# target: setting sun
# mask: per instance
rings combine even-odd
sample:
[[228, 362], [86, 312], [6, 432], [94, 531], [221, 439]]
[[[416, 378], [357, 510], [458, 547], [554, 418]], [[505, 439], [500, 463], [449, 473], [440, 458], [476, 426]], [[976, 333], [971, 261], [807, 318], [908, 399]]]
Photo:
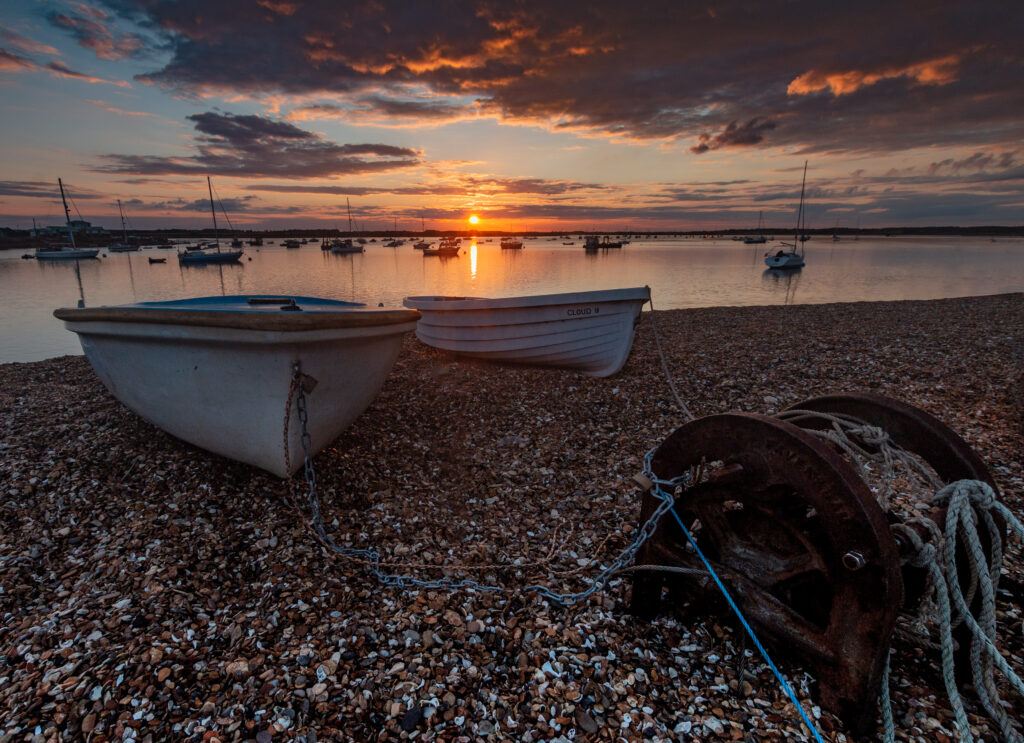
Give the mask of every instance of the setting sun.
[[474, 225], [478, 224], [480, 220], [478, 216], [476, 215], [471, 215], [468, 219], [469, 222]]

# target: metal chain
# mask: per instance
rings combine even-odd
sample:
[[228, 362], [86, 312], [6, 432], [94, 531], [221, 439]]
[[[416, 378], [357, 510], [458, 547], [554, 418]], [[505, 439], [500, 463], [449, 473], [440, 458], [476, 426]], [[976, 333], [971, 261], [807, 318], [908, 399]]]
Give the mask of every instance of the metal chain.
[[[371, 548], [349, 548], [338, 545], [324, 527], [317, 489], [311, 441], [308, 431], [308, 414], [305, 393], [301, 384], [301, 368], [297, 361], [293, 366], [293, 383], [298, 381], [295, 397], [302, 434], [301, 438], [304, 454], [304, 477], [308, 487], [307, 500], [314, 531], [318, 538], [337, 555], [365, 564], [381, 584], [399, 588], [414, 588], [430, 590], [467, 590], [488, 593], [506, 592], [510, 590], [503, 586], [482, 583], [469, 579], [454, 579], [444, 578], [428, 580], [386, 572], [387, 563], [382, 561], [378, 552]], [[584, 601], [607, 585], [610, 580], [630, 564], [639, 550], [656, 530], [660, 520], [674, 505], [673, 493], [680, 487], [687, 487], [692, 479], [690, 473], [670, 480], [659, 480], [650, 469], [654, 448], [644, 457], [644, 472], [655, 486], [652, 491], [660, 500], [659, 505], [640, 529], [631, 543], [607, 566], [594, 577], [587, 588], [578, 592], [560, 593], [544, 585], [527, 585], [522, 591], [532, 593], [562, 606], [571, 606]], [[495, 568], [505, 569], [521, 567], [512, 564]], [[457, 566], [436, 566], [443, 569], [457, 569]]]
[[283, 441], [285, 464], [286, 471], [290, 473], [291, 469], [290, 442], [290, 422], [292, 405], [296, 389], [301, 386], [301, 375], [298, 362], [293, 365], [293, 375], [289, 387], [289, 391], [284, 412], [283, 427]]
[[[546, 586], [537, 584], [526, 586], [521, 592], [535, 594], [562, 607], [569, 607], [582, 602], [605, 587], [617, 573], [625, 571], [645, 542], [654, 534], [662, 517], [670, 511], [743, 624], [818, 743], [823, 743], [823, 739], [791, 688], [703, 555], [692, 536], [674, 509], [675, 495], [680, 489], [692, 486], [698, 478], [691, 469], [679, 477], [666, 480], [656, 476], [651, 467], [656, 448], [652, 448], [644, 457], [644, 474], [650, 482], [649, 491], [659, 502], [654, 511], [639, 530], [631, 543], [607, 566], [598, 573], [583, 591], [568, 593], [559, 593]], [[324, 527], [317, 494], [315, 474], [312, 464], [312, 449], [307, 427], [308, 417], [304, 391], [299, 383], [297, 401], [305, 460], [305, 478], [309, 488], [307, 495], [315, 533], [330, 549], [343, 558], [356, 559], [366, 564], [381, 584], [401, 588], [416, 588], [422, 590], [466, 590], [487, 593], [507, 593], [509, 589], [468, 579], [456, 580], [452, 579], [422, 580], [411, 576], [386, 573], [376, 550], [344, 548], [337, 545]], [[297, 361], [294, 367], [296, 380], [301, 376], [300, 368]]]

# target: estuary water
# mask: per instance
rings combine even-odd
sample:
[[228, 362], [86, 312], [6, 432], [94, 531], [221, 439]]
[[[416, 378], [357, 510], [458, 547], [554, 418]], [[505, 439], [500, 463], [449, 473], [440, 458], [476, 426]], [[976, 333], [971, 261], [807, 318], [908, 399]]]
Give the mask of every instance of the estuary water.
[[[511, 296], [650, 285], [655, 309], [745, 305], [749, 306], [944, 298], [1024, 291], [1024, 238], [894, 237], [843, 238], [839, 243], [818, 235], [806, 244], [806, 268], [785, 272], [766, 270], [763, 254], [779, 244], [749, 245], [726, 238], [637, 238], [623, 248], [587, 253], [576, 238], [527, 238], [523, 250], [501, 250], [498, 238], [464, 239], [460, 256], [447, 258], [425, 256], [408, 242], [400, 248], [383, 247], [380, 240], [367, 244], [363, 254], [335, 255], [321, 251], [317, 242], [290, 250], [279, 244], [246, 248], [241, 264], [180, 267], [174, 250], [146, 249], [75, 263], [22, 260], [19, 251], [0, 252], [0, 363], [31, 361], [82, 352], [76, 336], [51, 315], [55, 307], [96, 306], [225, 294], [293, 294], [397, 306], [408, 295]], [[150, 263], [148, 258], [167, 258], [165, 263]]]

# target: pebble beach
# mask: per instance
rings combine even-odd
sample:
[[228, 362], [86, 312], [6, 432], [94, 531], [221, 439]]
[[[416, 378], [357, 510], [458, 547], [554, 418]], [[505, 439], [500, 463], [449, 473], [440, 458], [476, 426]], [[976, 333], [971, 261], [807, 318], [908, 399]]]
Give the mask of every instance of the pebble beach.
[[[580, 605], [564, 609], [522, 589], [534, 584], [575, 592], [634, 539], [642, 495], [632, 477], [642, 469], [643, 456], [685, 421], [666, 382], [654, 330], [679, 393], [695, 416], [734, 411], [773, 413], [812, 396], [851, 391], [877, 392], [924, 408], [965, 438], [993, 472], [1004, 502], [1021, 515], [1024, 474], [1024, 293], [942, 300], [674, 310], [644, 313], [628, 363], [616, 377], [595, 380], [570, 371], [508, 366], [456, 359], [407, 337], [394, 369], [371, 407], [314, 462], [325, 527], [340, 546], [377, 549], [389, 572], [423, 579], [470, 578], [503, 591], [402, 589], [379, 585], [365, 565], [333, 555], [312, 533], [302, 477], [286, 481], [184, 444], [142, 420], [108, 394], [82, 355], [0, 367], [0, 741], [367, 741], [402, 740], [801, 741], [814, 739], [762, 659], [744, 645], [734, 620], [689, 606], [644, 622], [629, 614], [630, 578], [623, 574]], [[933, 649], [899, 640], [894, 646], [892, 692], [897, 741], [959, 741]], [[1024, 561], [1018, 543], [1008, 550], [997, 606], [1002, 652], [1017, 674], [1024, 673]], [[838, 718], [816, 704], [814, 678], [779, 651], [777, 660], [825, 741], [857, 741]], [[970, 692], [965, 695], [975, 739], [999, 739]], [[1024, 701], [1006, 692], [1019, 712]]]

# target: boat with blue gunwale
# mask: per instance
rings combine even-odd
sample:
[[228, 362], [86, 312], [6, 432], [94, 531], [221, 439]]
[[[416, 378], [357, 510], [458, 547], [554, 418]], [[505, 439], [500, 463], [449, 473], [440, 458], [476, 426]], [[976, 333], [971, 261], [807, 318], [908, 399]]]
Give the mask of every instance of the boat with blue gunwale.
[[248, 296], [242, 295], [141, 303], [110, 307], [57, 309], [53, 314], [78, 335], [84, 352], [106, 388], [125, 405], [168, 433], [204, 449], [287, 478], [303, 464], [302, 429], [295, 405], [294, 367], [298, 363], [308, 407], [308, 427], [313, 454], [329, 444], [373, 401], [398, 355], [404, 334], [413, 330], [420, 313], [404, 308], [369, 308], [363, 304], [300, 296]]

